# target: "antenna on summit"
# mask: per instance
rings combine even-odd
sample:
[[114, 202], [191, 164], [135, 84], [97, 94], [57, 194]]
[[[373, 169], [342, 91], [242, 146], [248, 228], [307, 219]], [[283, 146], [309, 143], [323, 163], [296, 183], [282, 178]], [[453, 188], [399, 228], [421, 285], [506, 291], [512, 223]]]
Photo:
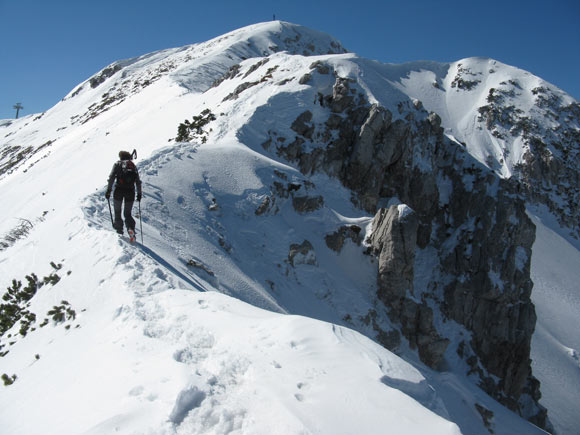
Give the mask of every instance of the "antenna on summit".
[[16, 111], [16, 119], [18, 119], [19, 115], [19, 111], [24, 108], [21, 103], [16, 103], [13, 107]]
[[273, 14], [273, 21], [276, 21], [276, 16], [277, 15]]

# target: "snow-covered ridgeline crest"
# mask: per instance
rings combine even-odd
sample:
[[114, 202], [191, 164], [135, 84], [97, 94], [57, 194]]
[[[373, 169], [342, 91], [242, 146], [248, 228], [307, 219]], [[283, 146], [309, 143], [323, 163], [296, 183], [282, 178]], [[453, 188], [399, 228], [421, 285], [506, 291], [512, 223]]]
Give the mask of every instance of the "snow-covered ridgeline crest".
[[[22, 260], [28, 239], [36, 242], [31, 247], [47, 246], [42, 235], [49, 228], [78, 247], [89, 242], [100, 261], [143, 278], [115, 282], [127, 299], [120, 311], [141, 313], [149, 294], [182, 287], [198, 290], [216, 290], [273, 311], [300, 314], [355, 328], [418, 365], [435, 390], [435, 397], [407, 382], [378, 376], [383, 385], [396, 386], [439, 415], [457, 422], [462, 429], [515, 433], [534, 430], [470, 387], [464, 373], [501, 401], [542, 425], [537, 393], [526, 362], [514, 365], [510, 354], [497, 358], [485, 350], [515, 333], [514, 349], [525, 360], [533, 327], [529, 298], [530, 225], [511, 183], [500, 180], [444, 135], [461, 137], [447, 128], [445, 115], [428, 114], [428, 98], [411, 95], [409, 83], [419, 65], [383, 65], [348, 55], [326, 55], [343, 51], [335, 40], [299, 26], [276, 22], [252, 26], [205, 43], [161, 52], [111, 65], [80, 86], [51, 111], [4, 126], [7, 154], [1, 155], [10, 165], [0, 183], [8, 217], [22, 216], [38, 224], [36, 231], [15, 242], [6, 252]], [[103, 257], [104, 244], [96, 243], [109, 216], [101, 192], [87, 196], [103, 185], [104, 176], [119, 147], [137, 147], [148, 159], [139, 165], [146, 183], [144, 221], [148, 247], [137, 252], [138, 260], [130, 263], [128, 246]], [[173, 423], [167, 433], [194, 428], [209, 432], [217, 427], [239, 430], [258, 418], [252, 407], [225, 407], [229, 393], [215, 396], [225, 385], [213, 369], [197, 383], [174, 377], [163, 396], [165, 406], [142, 426], [155, 428], [162, 413]], [[160, 339], [180, 364], [203, 348], [213, 367], [218, 363], [211, 348], [194, 341], [179, 348], [148, 321], [139, 325], [151, 339]], [[173, 141], [179, 123], [208, 109], [215, 117], [179, 145]], [[34, 378], [34, 370], [22, 373], [20, 355], [25, 355], [29, 338], [13, 345], [11, 365], [21, 381]], [[437, 90], [454, 66], [429, 64], [435, 75], [423, 87]], [[71, 203], [84, 203], [84, 218], [52, 208]], [[392, 213], [380, 235], [373, 212], [382, 208]], [[490, 335], [479, 335], [488, 315], [498, 320]], [[142, 393], [154, 384], [130, 389], [137, 410]], [[441, 377], [418, 363], [416, 357], [445, 370]], [[96, 431], [128, 426], [113, 418]], [[26, 202], [21, 192], [35, 192], [33, 185], [48, 186]], [[408, 250], [405, 273], [391, 274]], [[56, 174], [65, 181], [60, 189], [48, 189]], [[86, 288], [110, 288], [104, 279], [96, 280]], [[15, 221], [2, 223], [3, 235], [15, 229]], [[64, 280], [54, 288], [64, 293], [72, 287]], [[171, 307], [169, 325], [182, 320]], [[78, 168], [74, 163], [90, 157], [91, 165]], [[465, 78], [449, 88], [466, 90]], [[104, 305], [102, 313], [118, 308], [113, 302]], [[78, 230], [86, 217], [92, 228]], [[365, 234], [377, 241], [365, 247]], [[226, 358], [240, 361], [238, 350]], [[308, 418], [301, 418], [302, 426], [311, 429]], [[486, 300], [497, 309], [486, 313]], [[78, 260], [74, 267], [82, 269], [87, 265]], [[76, 228], [65, 235], [60, 227]], [[5, 186], [23, 186], [8, 192]], [[382, 424], [371, 419], [370, 428]], [[200, 412], [209, 418], [195, 420]], [[392, 238], [400, 230], [403, 239]], [[132, 291], [140, 297], [131, 302]]]
[[[7, 128], [3, 143], [4, 147], [0, 163], [0, 178], [6, 173], [31, 164], [49, 154], [56, 141], [66, 134], [65, 130], [76, 125], [83, 125], [96, 117], [109, 111], [132, 97], [142, 94], [151, 86], [161, 80], [179, 86], [170, 95], [168, 100], [178, 94], [204, 92], [231, 67], [246, 59], [260, 57], [279, 52], [309, 56], [314, 55], [346, 52], [339, 41], [324, 33], [288, 23], [278, 21], [249, 26], [218, 37], [206, 42], [172, 49], [163, 50], [130, 59], [114, 62], [72, 90], [59, 104], [45, 113], [24, 117], [19, 120], [7, 121], [1, 125]], [[11, 136], [30, 122], [30, 129], [37, 133], [23, 142]], [[166, 105], [166, 101], [160, 100], [159, 105]], [[46, 116], [45, 122], [40, 122]]]

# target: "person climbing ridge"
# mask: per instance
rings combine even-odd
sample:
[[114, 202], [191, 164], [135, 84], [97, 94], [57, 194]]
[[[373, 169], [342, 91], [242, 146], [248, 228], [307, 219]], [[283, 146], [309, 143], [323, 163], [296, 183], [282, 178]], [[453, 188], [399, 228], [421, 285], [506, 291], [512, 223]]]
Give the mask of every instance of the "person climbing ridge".
[[[140, 203], [142, 195], [142, 185], [137, 168], [132, 159], [136, 154], [135, 150], [132, 154], [126, 151], [119, 151], [119, 160], [113, 166], [108, 179], [108, 185], [105, 196], [109, 200], [115, 183], [115, 188], [113, 193], [114, 205], [114, 217], [113, 226], [119, 234], [123, 234], [123, 225], [126, 226], [131, 242], [135, 242], [135, 227], [136, 223], [132, 216], [132, 210], [135, 199], [135, 186], [137, 191], [136, 199]], [[124, 209], [123, 211], [124, 223], [122, 217], [122, 211], [124, 201]]]

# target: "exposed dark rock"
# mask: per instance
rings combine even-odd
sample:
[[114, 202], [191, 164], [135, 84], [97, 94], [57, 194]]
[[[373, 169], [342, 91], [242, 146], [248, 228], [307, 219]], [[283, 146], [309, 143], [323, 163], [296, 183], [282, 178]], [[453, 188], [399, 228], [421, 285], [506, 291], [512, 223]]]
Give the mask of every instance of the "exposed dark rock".
[[493, 412], [482, 405], [476, 402], [475, 407], [476, 409], [481, 416], [485, 427], [489, 430], [489, 432], [493, 434], [495, 432], [493, 431], [494, 423], [493, 425], [494, 414]]
[[363, 240], [361, 233], [361, 229], [358, 225], [341, 226], [336, 232], [326, 235], [325, 238], [326, 243], [329, 248], [336, 252], [340, 252], [346, 240], [349, 239], [359, 246]]
[[289, 263], [293, 266], [300, 264], [316, 265], [316, 258], [313, 246], [308, 240], [304, 240], [301, 244], [292, 244], [289, 251], [288, 258]]
[[236, 87], [234, 91], [224, 98], [222, 102], [224, 102], [228, 100], [234, 100], [238, 98], [241, 93], [251, 87], [258, 85], [260, 82], [258, 81], [256, 82], [247, 82], [243, 83]]
[[[55, 141], [49, 140], [38, 147], [28, 146], [8, 145], [4, 146], [0, 152], [0, 178], [10, 174], [17, 169], [21, 167], [35, 155], [53, 145]], [[34, 163], [29, 166], [30, 167], [36, 163]], [[24, 172], [26, 172], [25, 168]]]
[[269, 196], [266, 196], [260, 205], [255, 211], [255, 214], [259, 216], [264, 214], [265, 213], [270, 209], [271, 205], [271, 201]]
[[302, 85], [309, 83], [312, 78], [312, 75], [309, 73], [305, 73], [299, 80], [299, 84], [303, 84]]
[[[462, 89], [470, 91], [476, 87], [481, 81], [474, 78], [480, 73], [474, 73], [468, 68], [463, 67], [462, 64], [458, 64], [458, 69], [457, 74], [451, 84], [452, 88]], [[470, 79], [465, 77], [472, 77]]]
[[299, 190], [301, 187], [301, 185], [296, 183], [287, 183], [285, 184], [278, 181], [274, 181], [272, 185], [272, 189], [276, 196], [280, 198], [288, 198], [292, 192]]
[[315, 61], [310, 65], [310, 69], [316, 69], [316, 71], [320, 74], [324, 75], [329, 74], [330, 70], [329, 66], [320, 61]]
[[234, 64], [236, 65], [231, 66], [229, 70], [221, 77], [213, 82], [210, 88], [214, 88], [218, 86], [226, 80], [228, 80], [234, 78], [239, 72], [241, 68], [242, 67], [238, 64]]
[[114, 74], [122, 69], [122, 65], [116, 64], [107, 67], [101, 71], [98, 75], [95, 76], [90, 79], [90, 84], [91, 88], [95, 88], [101, 84], [107, 79], [114, 75]]
[[312, 113], [307, 110], [298, 116], [291, 126], [291, 129], [300, 135], [308, 139], [312, 139], [312, 135], [315, 127], [311, 124], [312, 118]]
[[335, 84], [333, 88], [333, 93], [330, 107], [333, 112], [338, 113], [345, 111], [354, 101], [354, 97], [350, 94], [349, 89], [350, 91], [349, 83], [352, 80], [350, 79], [338, 77]]
[[307, 213], [315, 211], [321, 208], [324, 204], [324, 200], [322, 196], [317, 196], [313, 197], [307, 196], [293, 196], [292, 201], [293, 206], [296, 211], [300, 213]]
[[302, 144], [306, 141], [300, 137], [296, 137], [295, 140], [286, 147], [278, 147], [278, 154], [284, 157], [289, 160], [296, 160], [302, 153]]
[[269, 58], [263, 58], [263, 59], [259, 61], [250, 67], [243, 77], [243, 78], [247, 78], [247, 77], [258, 69], [262, 66], [269, 62]]
[[362, 323], [367, 326], [371, 326], [376, 333], [376, 338], [379, 343], [386, 348], [394, 352], [397, 352], [401, 343], [401, 336], [400, 332], [396, 329], [385, 330], [380, 326], [378, 318], [378, 314], [376, 310], [372, 309], [368, 313], [367, 315], [361, 318]]
[[268, 138], [267, 140], [262, 143], [262, 147], [266, 150], [270, 150], [269, 149], [272, 143], [272, 138]]
[[186, 263], [188, 266], [203, 270], [205, 272], [209, 275], [213, 277], [215, 276], [215, 273], [210, 269], [203, 263], [199, 261], [194, 259], [189, 259]]

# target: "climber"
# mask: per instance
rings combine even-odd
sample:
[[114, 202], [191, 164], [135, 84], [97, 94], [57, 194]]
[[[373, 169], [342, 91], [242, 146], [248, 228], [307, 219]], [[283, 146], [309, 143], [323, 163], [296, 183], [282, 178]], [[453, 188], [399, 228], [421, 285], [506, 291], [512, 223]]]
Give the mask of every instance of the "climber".
[[135, 200], [135, 185], [137, 189], [137, 194], [136, 198], [140, 203], [142, 195], [141, 181], [135, 164], [133, 163], [132, 158], [136, 156], [136, 150], [132, 154], [126, 151], [119, 151], [119, 158], [121, 159], [114, 164], [108, 179], [108, 185], [105, 196], [109, 201], [113, 187], [113, 183], [115, 183], [115, 188], [113, 196], [114, 200], [114, 219], [113, 226], [119, 234], [123, 234], [122, 206], [124, 200], [124, 223], [127, 228], [131, 241], [135, 241], [135, 225], [136, 223], [131, 214], [133, 205]]

